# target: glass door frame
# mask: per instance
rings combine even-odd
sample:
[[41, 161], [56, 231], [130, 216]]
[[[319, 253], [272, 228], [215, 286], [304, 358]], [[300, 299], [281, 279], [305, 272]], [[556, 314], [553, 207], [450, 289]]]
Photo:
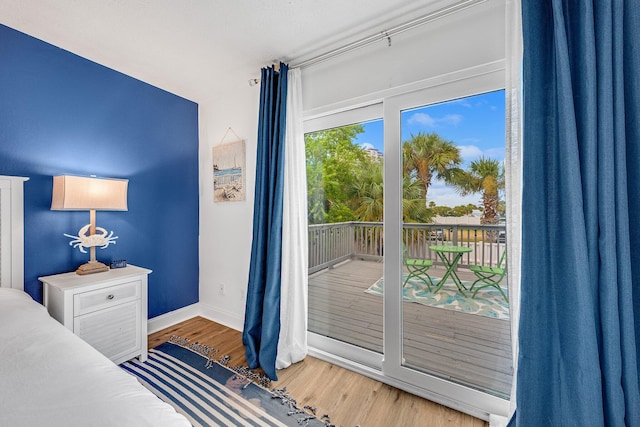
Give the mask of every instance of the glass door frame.
[[401, 208], [402, 182], [401, 178], [402, 162], [400, 141], [400, 113], [404, 110], [505, 88], [505, 64], [503, 60], [490, 63], [440, 76], [398, 88], [391, 89], [328, 108], [304, 118], [304, 133], [382, 118], [384, 122], [384, 224], [385, 236], [384, 281], [393, 286], [386, 286], [383, 305], [384, 326], [382, 354], [368, 350], [311, 332], [307, 334], [310, 355], [348, 369], [419, 396], [486, 420], [489, 414], [507, 416], [509, 412], [509, 401], [483, 392], [405, 367], [402, 363], [402, 329], [401, 282], [402, 264], [401, 259], [402, 215]]
[[[368, 376], [373, 372], [382, 370], [383, 354], [348, 343], [324, 336], [307, 330], [308, 345], [311, 349], [310, 354], [325, 360], [331, 359], [332, 363], [351, 369]], [[328, 114], [315, 117], [306, 117], [304, 121], [304, 134], [308, 133], [328, 129], [382, 119], [383, 105], [381, 100], [374, 100], [340, 111], [335, 111]], [[352, 365], [353, 361], [360, 366]]]
[[392, 286], [385, 286], [384, 305], [384, 357], [382, 368], [384, 375], [423, 390], [422, 396], [439, 403], [472, 414], [492, 414], [507, 415], [509, 408], [509, 401], [459, 384], [403, 366], [403, 327], [401, 290], [402, 256], [401, 244], [403, 223], [402, 218], [402, 172], [401, 127], [400, 117], [402, 111], [502, 89], [505, 84], [505, 75], [502, 69], [443, 82], [417, 91], [385, 98], [383, 104], [385, 153], [384, 174], [385, 197], [384, 212], [385, 247], [384, 270], [384, 281]]

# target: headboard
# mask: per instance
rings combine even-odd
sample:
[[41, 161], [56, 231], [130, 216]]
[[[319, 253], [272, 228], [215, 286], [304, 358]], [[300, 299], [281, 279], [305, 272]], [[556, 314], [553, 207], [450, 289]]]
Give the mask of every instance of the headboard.
[[23, 184], [29, 179], [22, 177], [4, 176], [0, 175], [0, 287], [24, 290], [24, 219]]

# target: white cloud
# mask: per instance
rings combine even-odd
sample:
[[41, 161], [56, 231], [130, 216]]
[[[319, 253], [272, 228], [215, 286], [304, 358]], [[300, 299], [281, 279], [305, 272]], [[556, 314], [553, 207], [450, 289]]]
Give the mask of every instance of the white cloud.
[[463, 117], [458, 114], [449, 114], [442, 117], [438, 118], [433, 117], [426, 113], [414, 113], [406, 122], [411, 125], [415, 124], [419, 124], [430, 128], [434, 128], [440, 125], [456, 125], [462, 121]]
[[435, 119], [432, 118], [429, 114], [423, 113], [415, 113], [407, 120], [408, 124], [420, 124], [429, 127], [434, 127], [435, 125]]
[[456, 193], [452, 192], [441, 196], [435, 197], [429, 197], [427, 201], [434, 201], [437, 206], [447, 206], [452, 208], [458, 206], [465, 206], [469, 204], [472, 204], [476, 206], [481, 206], [481, 201], [478, 195], [472, 195], [463, 197]]
[[439, 206], [447, 206], [452, 207], [469, 204], [480, 205], [480, 196], [476, 194], [463, 197], [459, 195], [453, 187], [446, 185], [443, 181], [435, 180], [430, 187], [428, 191], [427, 198], [428, 202], [432, 201]]
[[365, 143], [360, 144], [363, 149], [367, 150], [372, 149], [374, 148], [373, 144], [367, 142], [363, 142]]
[[484, 154], [482, 150], [478, 147], [474, 145], [462, 145], [458, 146], [459, 150], [460, 150], [460, 154], [464, 162], [472, 161], [480, 157]]
[[503, 147], [495, 147], [497, 148], [492, 148], [485, 150], [484, 155], [491, 158], [496, 159], [504, 159], [505, 155], [505, 148]]
[[449, 114], [438, 120], [438, 122], [451, 125], [456, 125], [462, 121], [462, 116], [457, 114]]
[[451, 101], [452, 104], [457, 104], [464, 107], [468, 108], [472, 108], [473, 106], [466, 98], [463, 98], [459, 99]]
[[[504, 147], [495, 147], [484, 150], [477, 146], [472, 144], [467, 145], [458, 145], [463, 162], [463, 164], [467, 164], [481, 157], [501, 160], [504, 159], [505, 153]], [[470, 137], [469, 140], [473, 140]]]

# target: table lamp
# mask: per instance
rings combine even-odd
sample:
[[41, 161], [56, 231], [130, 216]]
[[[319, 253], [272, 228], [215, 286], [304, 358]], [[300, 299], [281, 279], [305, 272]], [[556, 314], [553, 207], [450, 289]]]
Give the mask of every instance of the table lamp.
[[113, 230], [108, 234], [105, 228], [96, 227], [96, 210], [119, 211], [127, 211], [127, 196], [128, 180], [123, 179], [85, 177], [62, 175], [53, 177], [53, 190], [51, 210], [66, 210], [73, 211], [88, 210], [90, 214], [90, 223], [80, 229], [77, 236], [66, 234], [64, 235], [73, 239], [69, 244], [75, 248], [78, 247], [82, 253], [86, 253], [86, 246], [90, 249], [90, 261], [82, 265], [76, 270], [77, 274], [82, 275], [96, 273], [110, 270], [108, 266], [96, 260], [96, 247], [106, 248], [110, 244], [114, 244], [118, 236], [113, 236]]

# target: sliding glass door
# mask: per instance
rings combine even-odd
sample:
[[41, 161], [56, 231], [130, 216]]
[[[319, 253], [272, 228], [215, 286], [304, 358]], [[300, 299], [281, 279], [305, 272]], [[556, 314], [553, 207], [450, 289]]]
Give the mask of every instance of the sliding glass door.
[[466, 79], [387, 99], [384, 105], [386, 154], [385, 265], [385, 332], [385, 357], [383, 368], [385, 374], [434, 393], [434, 399], [463, 408], [475, 407], [496, 413], [503, 413], [510, 392], [512, 371], [508, 294], [502, 255], [506, 255], [504, 212], [504, 195], [505, 103], [501, 72]]
[[[504, 214], [504, 111], [503, 70], [494, 69], [487, 72], [448, 80], [407, 94], [386, 97], [379, 103], [305, 121], [309, 216], [309, 345], [351, 366], [365, 366], [362, 372], [430, 399], [472, 414], [506, 413], [512, 373], [508, 295], [504, 273], [506, 250]], [[497, 273], [481, 276], [484, 270]]]
[[510, 392], [512, 373], [508, 293], [505, 275], [506, 256], [504, 182], [504, 143], [505, 139], [504, 90], [500, 90], [400, 111], [403, 187], [414, 185], [418, 187], [427, 211], [425, 221], [415, 222], [406, 208], [403, 213], [402, 241], [406, 250], [403, 260], [402, 351], [404, 366], [492, 394], [507, 398]]
[[383, 218], [384, 200], [383, 185], [384, 157], [382, 107], [378, 104], [306, 123], [305, 139], [308, 189], [309, 250], [309, 329], [315, 340], [322, 339], [322, 346], [329, 347], [333, 353], [373, 366], [380, 367], [383, 353], [383, 302], [382, 287], [384, 244]]

